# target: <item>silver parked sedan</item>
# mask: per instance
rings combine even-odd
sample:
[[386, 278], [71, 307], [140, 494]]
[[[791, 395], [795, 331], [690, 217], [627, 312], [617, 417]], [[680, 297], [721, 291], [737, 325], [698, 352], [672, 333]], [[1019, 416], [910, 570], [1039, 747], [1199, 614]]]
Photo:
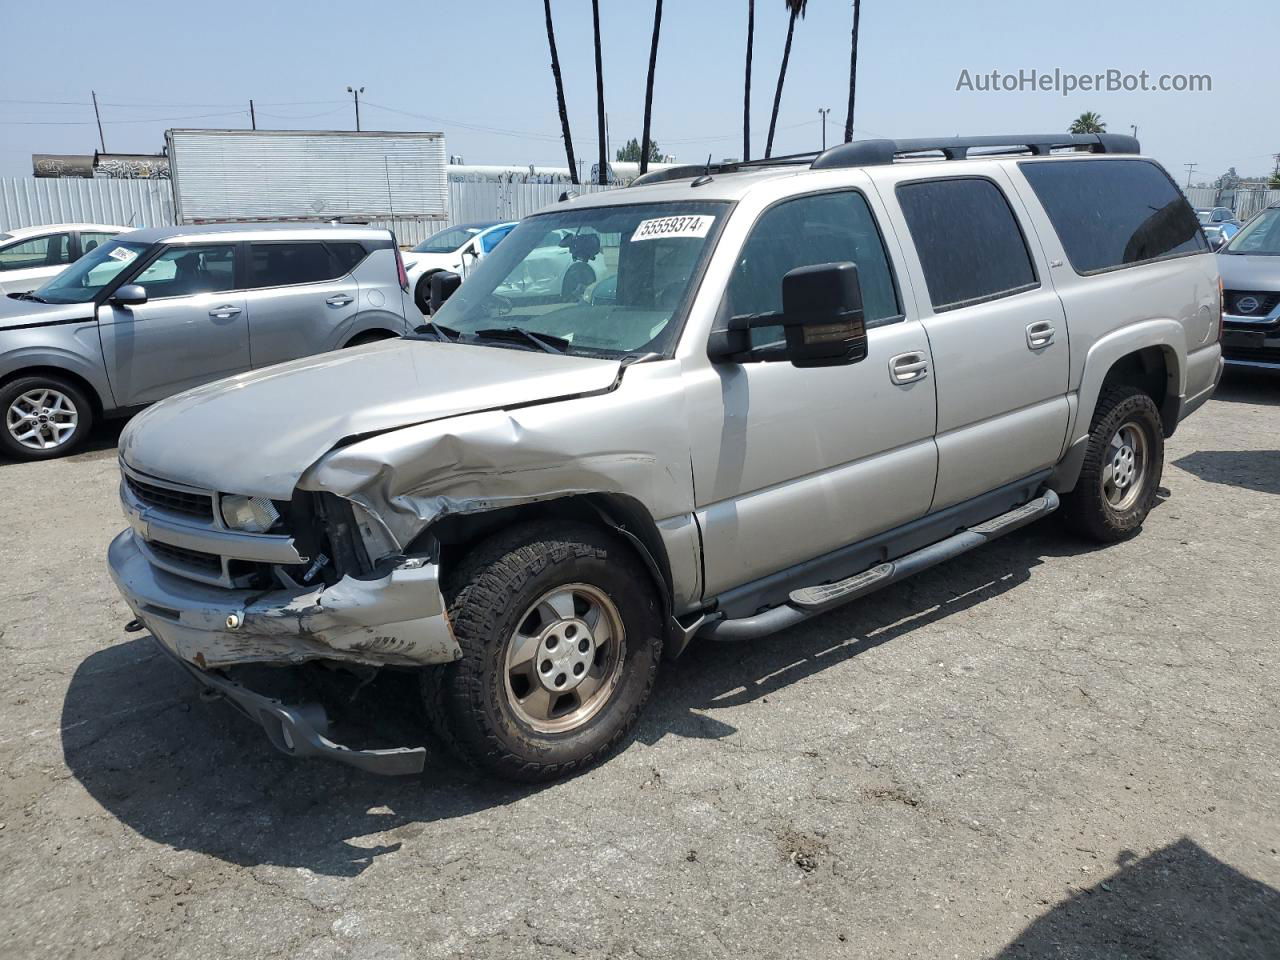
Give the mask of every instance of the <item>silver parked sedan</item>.
[[0, 297], [0, 409], [4, 416], [0, 452], [19, 459], [46, 459], [66, 454], [84, 440], [95, 417], [120, 415], [203, 383], [288, 360], [408, 333], [419, 320], [394, 236], [389, 230], [347, 225], [273, 224], [226, 224], [141, 230], [104, 242], [36, 291]]

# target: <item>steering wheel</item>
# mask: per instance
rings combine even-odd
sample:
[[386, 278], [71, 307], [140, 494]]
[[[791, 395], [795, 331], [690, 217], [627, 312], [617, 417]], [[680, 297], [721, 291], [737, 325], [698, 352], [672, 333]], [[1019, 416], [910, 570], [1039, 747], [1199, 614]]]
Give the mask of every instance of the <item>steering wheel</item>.
[[500, 316], [505, 316], [511, 313], [513, 309], [513, 304], [509, 299], [500, 295], [491, 292], [485, 299], [486, 306], [490, 303], [494, 304], [495, 311], [495, 315]]

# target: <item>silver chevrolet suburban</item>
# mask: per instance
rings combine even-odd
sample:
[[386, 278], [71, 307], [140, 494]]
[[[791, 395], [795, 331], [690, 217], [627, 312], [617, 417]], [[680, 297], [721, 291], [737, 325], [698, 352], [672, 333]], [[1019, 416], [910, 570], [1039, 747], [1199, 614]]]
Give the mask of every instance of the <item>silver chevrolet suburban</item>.
[[[691, 640], [739, 642], [782, 630], [1061, 509], [1071, 529], [1100, 542], [1135, 534], [1157, 495], [1165, 439], [1212, 394], [1221, 373], [1219, 276], [1194, 213], [1163, 169], [1123, 135], [857, 141], [805, 156], [661, 171], [618, 191], [569, 199], [524, 221], [466, 279], [434, 277], [435, 312], [413, 337], [272, 367], [187, 391], [140, 414], [120, 438], [121, 496], [129, 526], [109, 547], [110, 571], [136, 617], [127, 629], [145, 630], [205, 687], [258, 721], [279, 749], [387, 773], [421, 771], [426, 751], [419, 744], [361, 749], [335, 742], [328, 715], [304, 693], [277, 693], [270, 678], [307, 671], [351, 675], [358, 685], [379, 669], [415, 671], [433, 735], [464, 757], [500, 776], [545, 780], [591, 764], [624, 740], [651, 692], [661, 660], [677, 657]], [[549, 241], [592, 269], [596, 282], [567, 294], [536, 282], [527, 265]]]
[[100, 241], [95, 248], [34, 291], [0, 296], [0, 454], [29, 461], [68, 455], [85, 441], [96, 418], [126, 415], [150, 403], [199, 384], [290, 359], [408, 333], [421, 320], [391, 231], [359, 225], [254, 223], [183, 226], [138, 230]]

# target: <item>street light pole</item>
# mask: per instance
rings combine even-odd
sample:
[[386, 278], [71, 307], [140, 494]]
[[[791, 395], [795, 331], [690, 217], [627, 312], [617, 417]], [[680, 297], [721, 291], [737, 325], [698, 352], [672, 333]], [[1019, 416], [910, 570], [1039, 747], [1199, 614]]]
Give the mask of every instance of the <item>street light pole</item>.
[[830, 108], [817, 108], [822, 120], [822, 148], [824, 152], [827, 146], [826, 135], [826, 128], [827, 116], [830, 112]]
[[356, 131], [360, 132], [359, 96], [366, 89], [362, 86], [357, 88], [348, 85], [347, 91], [353, 95], [355, 108], [355, 113]]

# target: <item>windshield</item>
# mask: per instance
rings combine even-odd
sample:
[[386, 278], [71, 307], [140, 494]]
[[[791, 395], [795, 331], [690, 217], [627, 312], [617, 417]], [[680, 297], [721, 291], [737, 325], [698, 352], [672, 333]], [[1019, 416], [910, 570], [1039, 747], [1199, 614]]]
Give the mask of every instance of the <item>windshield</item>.
[[33, 293], [33, 297], [48, 303], [82, 303], [91, 301], [109, 284], [132, 264], [148, 248], [150, 244], [112, 240], [100, 245], [53, 278]]
[[1272, 207], [1264, 211], [1242, 228], [1221, 252], [1226, 254], [1280, 256], [1280, 208]]
[[421, 253], [450, 253], [456, 250], [473, 237], [487, 229], [485, 225], [465, 225], [446, 229], [433, 235], [412, 248], [412, 252]]
[[568, 353], [604, 356], [668, 352], [679, 332], [672, 320], [684, 306], [728, 203], [704, 201], [597, 207], [539, 215], [523, 220], [477, 268], [432, 319], [468, 337], [488, 331], [511, 334], [511, 328], [555, 339]]

